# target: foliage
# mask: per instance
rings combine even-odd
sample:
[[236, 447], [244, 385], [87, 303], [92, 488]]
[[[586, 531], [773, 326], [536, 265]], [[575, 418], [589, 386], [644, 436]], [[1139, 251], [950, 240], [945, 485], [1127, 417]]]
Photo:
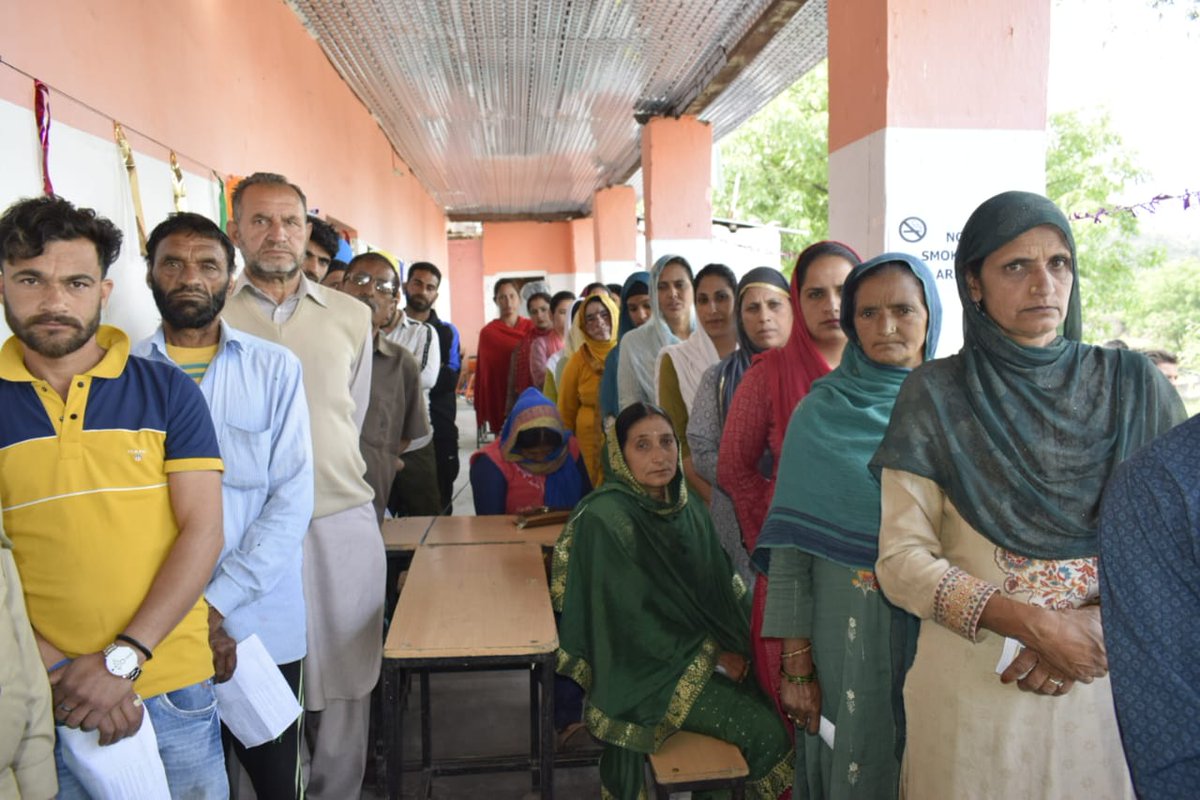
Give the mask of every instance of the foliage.
[[[1126, 334], [1134, 311], [1139, 305], [1138, 280], [1142, 271], [1160, 266], [1164, 258], [1162, 250], [1138, 243], [1139, 222], [1133, 214], [1121, 213], [1104, 217], [1101, 223], [1089, 219], [1072, 221], [1072, 231], [1076, 240], [1084, 313], [1085, 340], [1099, 342]], [[1133, 156], [1113, 129], [1108, 114], [1086, 117], [1076, 112], [1053, 114], [1049, 120], [1046, 165], [1047, 195], [1068, 214], [1093, 211], [1108, 205], [1129, 186], [1144, 179], [1144, 173], [1136, 166]]]
[[1184, 365], [1200, 365], [1200, 260], [1184, 260], [1162, 266], [1149, 272], [1139, 286], [1139, 333], [1144, 333], [1155, 346], [1175, 352]]
[[828, 228], [828, 89], [827, 64], [823, 61], [720, 143], [721, 171], [714, 189], [713, 207], [715, 217], [774, 224], [801, 232], [782, 235], [783, 265], [789, 272], [798, 252], [809, 243], [826, 237]]

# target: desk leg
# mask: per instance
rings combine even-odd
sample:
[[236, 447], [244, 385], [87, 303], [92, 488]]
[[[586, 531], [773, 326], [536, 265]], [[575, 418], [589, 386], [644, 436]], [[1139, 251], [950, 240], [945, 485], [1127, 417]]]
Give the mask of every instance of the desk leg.
[[387, 796], [392, 800], [400, 800], [401, 794], [403, 764], [402, 741], [403, 719], [403, 700], [402, 696], [405, 677], [404, 671], [385, 660], [383, 666], [383, 700], [384, 706], [382, 718], [384, 727], [386, 778]]
[[540, 688], [542, 672], [545, 668], [539, 663], [534, 663], [529, 671], [530, 681], [530, 756], [532, 787], [535, 792], [539, 788], [541, 780], [541, 731], [542, 721], [540, 712], [542, 707], [541, 703], [544, 698]]
[[554, 709], [554, 698], [555, 663], [553, 653], [550, 658], [542, 661], [539, 668], [541, 675], [541, 725], [540, 772], [541, 795], [544, 800], [553, 800], [554, 792], [553, 772], [555, 748]]
[[424, 770], [428, 771], [432, 769], [431, 740], [431, 715], [430, 686], [429, 673], [426, 669], [419, 673], [420, 677], [421, 709], [421, 750], [422, 766]]

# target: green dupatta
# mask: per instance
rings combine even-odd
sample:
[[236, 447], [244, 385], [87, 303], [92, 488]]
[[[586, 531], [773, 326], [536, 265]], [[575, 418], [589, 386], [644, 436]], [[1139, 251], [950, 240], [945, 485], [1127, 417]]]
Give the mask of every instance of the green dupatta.
[[560, 613], [557, 670], [580, 684], [588, 692], [585, 720], [591, 733], [602, 741], [639, 752], [652, 753], [680, 726], [711, 677], [721, 650], [749, 655], [749, 612], [746, 590], [719, 543], [703, 503], [690, 499], [679, 468], [667, 490], [666, 502], [651, 498], [629, 472], [610, 424], [604, 456], [605, 483], [577, 506], [554, 549], [551, 582], [552, 605]]

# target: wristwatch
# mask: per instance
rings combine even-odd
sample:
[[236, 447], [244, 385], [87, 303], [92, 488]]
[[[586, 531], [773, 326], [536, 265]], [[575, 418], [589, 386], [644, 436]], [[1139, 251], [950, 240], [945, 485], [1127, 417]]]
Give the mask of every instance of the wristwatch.
[[107, 670], [114, 676], [132, 681], [136, 680], [141, 675], [141, 669], [138, 664], [137, 653], [131, 646], [115, 642], [106, 647], [103, 652]]

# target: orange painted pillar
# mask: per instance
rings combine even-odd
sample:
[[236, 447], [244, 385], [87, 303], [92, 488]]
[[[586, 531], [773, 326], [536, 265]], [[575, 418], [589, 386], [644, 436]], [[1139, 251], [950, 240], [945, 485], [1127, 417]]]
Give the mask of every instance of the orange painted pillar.
[[593, 200], [593, 244], [596, 279], [606, 283], [622, 283], [633, 272], [637, 270], [637, 229], [636, 194], [633, 187], [621, 185], [606, 188], [595, 192]]
[[648, 270], [658, 258], [669, 253], [682, 255], [697, 268], [709, 260], [711, 233], [711, 163], [713, 139], [711, 127], [694, 116], [684, 116], [679, 118], [657, 117], [649, 120], [642, 130], [643, 195], [646, 221], [646, 265]]
[[976, 0], [970, 3], [934, 3], [929, 0], [863, 0], [853, 3], [829, 3], [829, 227], [831, 237], [852, 245], [865, 259], [886, 251], [904, 251], [922, 258], [934, 270], [945, 312], [938, 354], [949, 355], [961, 346], [962, 334], [953, 267], [959, 233], [969, 214], [986, 198], [1008, 189], [1044, 192], [1051, 0]]

